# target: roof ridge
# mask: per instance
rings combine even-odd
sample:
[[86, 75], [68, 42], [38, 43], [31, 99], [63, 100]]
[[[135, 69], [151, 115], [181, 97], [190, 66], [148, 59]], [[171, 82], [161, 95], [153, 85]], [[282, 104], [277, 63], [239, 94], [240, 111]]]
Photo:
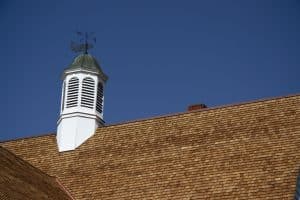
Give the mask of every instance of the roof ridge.
[[296, 93], [294, 94], [286, 95], [274, 97], [268, 97], [255, 100], [251, 100], [243, 102], [237, 103], [231, 103], [218, 106], [209, 107], [191, 111], [186, 111], [173, 113], [160, 115], [158, 116], [148, 117], [141, 119], [137, 119], [124, 121], [106, 125], [105, 127], [99, 127], [98, 129], [104, 128], [107, 127], [122, 125], [132, 123], [150, 120], [164, 118], [176, 116], [180, 115], [184, 115], [189, 113], [202, 112], [214, 110], [219, 109], [234, 107], [250, 104], [260, 103], [260, 102], [276, 100], [287, 98], [291, 98], [293, 97], [300, 96], [300, 93]]
[[58, 177], [54, 176], [51, 177], [53, 178], [55, 182], [57, 182], [61, 189], [73, 200], [75, 200], [75, 199], [70, 192], [62, 183]]
[[[252, 100], [238, 103], [234, 103], [217, 106], [204, 108], [202, 109], [190, 111], [177, 112], [175, 113], [165, 114], [157, 116], [148, 117], [140, 119], [136, 119], [119, 122], [114, 123], [103, 126], [105, 127], [100, 127], [96, 129], [96, 133], [99, 129], [115, 126], [139, 122], [156, 119], [171, 117], [180, 115], [184, 115], [189, 113], [202, 112], [214, 110], [240, 106], [249, 104], [253, 104], [266, 101], [279, 100], [279, 99], [290, 98], [298, 96], [300, 96], [300, 92], [295, 94], [286, 95], [274, 97], [268, 97], [255, 100]], [[0, 146], [2, 142], [3, 143], [20, 140], [32, 139], [35, 138], [49, 136], [55, 135], [57, 133], [53, 132], [55, 133], [50, 133], [42, 135], [29, 136], [27, 137], [21, 138], [17, 138], [1, 141], [0, 142]]]
[[35, 138], [47, 136], [57, 135], [56, 134], [55, 132], [51, 133], [48, 133], [39, 135], [27, 136], [20, 138], [22, 137], [18, 138], [15, 138], [6, 140], [2, 140], [2, 142], [0, 139], [0, 146], [1, 144], [2, 143], [10, 142], [12, 141], [23, 140]]
[[20, 161], [25, 163], [29, 166], [41, 173], [45, 175], [50, 178], [54, 178], [48, 174], [40, 169], [36, 167], [27, 161], [17, 155], [11, 151], [6, 148], [2, 146], [0, 146], [0, 150], [1, 149], [7, 152], [14, 157]]
[[67, 189], [59, 180], [56, 176], [52, 176], [32, 164], [26, 160], [17, 155], [8, 149], [2, 146], [0, 146], [0, 150], [4, 151], [7, 155], [6, 154], [6, 159], [10, 159], [12, 158], [16, 160], [18, 166], [24, 166], [24, 167], [34, 171], [33, 173], [37, 173], [46, 177], [47, 177], [48, 181], [44, 179], [44, 183], [45, 182], [49, 181], [49, 183], [57, 183], [61, 191], [65, 193], [71, 200], [75, 200], [74, 199], [71, 194]]

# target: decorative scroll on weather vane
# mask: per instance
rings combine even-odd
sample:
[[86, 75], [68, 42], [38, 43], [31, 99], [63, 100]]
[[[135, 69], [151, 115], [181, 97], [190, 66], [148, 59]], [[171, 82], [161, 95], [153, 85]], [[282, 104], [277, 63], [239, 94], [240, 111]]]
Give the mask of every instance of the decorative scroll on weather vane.
[[70, 46], [72, 51], [77, 53], [80, 52], [84, 52], [82, 53], [87, 54], [89, 49], [93, 48], [94, 47], [93, 42], [95, 45], [96, 41], [96, 36], [95, 38], [93, 31], [92, 33], [82, 32], [76, 32], [77, 36], [81, 37], [80, 38], [78, 43], [71, 41], [71, 45]]

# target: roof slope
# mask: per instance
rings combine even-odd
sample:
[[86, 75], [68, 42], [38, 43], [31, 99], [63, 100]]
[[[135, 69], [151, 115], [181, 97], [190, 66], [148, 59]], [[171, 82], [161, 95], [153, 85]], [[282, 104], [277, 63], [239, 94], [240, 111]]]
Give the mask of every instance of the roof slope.
[[58, 200], [56, 199], [65, 200], [70, 200], [71, 198], [61, 187], [58, 182], [56, 182], [55, 178], [49, 176], [13, 154], [4, 148], [0, 146], [0, 199], [3, 200], [12, 200], [10, 199], [19, 200], [34, 200], [47, 199]]
[[98, 74], [104, 81], [105, 82], [107, 81], [108, 77], [102, 70], [97, 60], [92, 55], [88, 54], [79, 54], [74, 60], [71, 65], [70, 65], [64, 70], [64, 74], [70, 71], [79, 70], [86, 70], [94, 72]]
[[292, 199], [295, 194], [296, 180], [300, 163], [300, 95], [292, 96], [225, 107], [185, 113], [171, 116], [150, 119], [99, 128], [94, 136], [77, 149], [69, 152], [59, 153], [56, 146], [55, 135], [51, 135], [5, 142], [1, 144], [37, 167], [53, 176], [57, 176], [70, 191], [76, 199], [281, 199]]

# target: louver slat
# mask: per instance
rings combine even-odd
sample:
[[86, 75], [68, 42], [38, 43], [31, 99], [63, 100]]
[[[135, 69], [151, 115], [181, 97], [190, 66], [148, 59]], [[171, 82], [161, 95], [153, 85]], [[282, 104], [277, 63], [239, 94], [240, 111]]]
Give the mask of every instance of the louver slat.
[[62, 112], [64, 110], [65, 104], [65, 99], [66, 85], [65, 81], [64, 80], [63, 86], [62, 97], [61, 110]]
[[101, 83], [98, 83], [97, 92], [97, 97], [96, 110], [100, 113], [102, 113], [103, 109], [103, 87]]
[[68, 85], [67, 99], [66, 103], [66, 107], [68, 108], [72, 107], [76, 107], [78, 103], [78, 99], [79, 83], [79, 79], [75, 77], [74, 77], [70, 79]]
[[82, 86], [82, 90], [81, 105], [82, 107], [91, 108], [91, 110], [94, 106], [94, 99], [95, 85], [95, 81], [91, 78], [84, 78], [83, 81]]

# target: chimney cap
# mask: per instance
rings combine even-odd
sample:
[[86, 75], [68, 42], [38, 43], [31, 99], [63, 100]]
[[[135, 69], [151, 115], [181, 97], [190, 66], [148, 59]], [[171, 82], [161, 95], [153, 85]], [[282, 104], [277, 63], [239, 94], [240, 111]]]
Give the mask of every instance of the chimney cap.
[[207, 108], [207, 106], [206, 105], [201, 103], [202, 104], [197, 104], [189, 105], [188, 107], [188, 111], [191, 111], [203, 109]]

